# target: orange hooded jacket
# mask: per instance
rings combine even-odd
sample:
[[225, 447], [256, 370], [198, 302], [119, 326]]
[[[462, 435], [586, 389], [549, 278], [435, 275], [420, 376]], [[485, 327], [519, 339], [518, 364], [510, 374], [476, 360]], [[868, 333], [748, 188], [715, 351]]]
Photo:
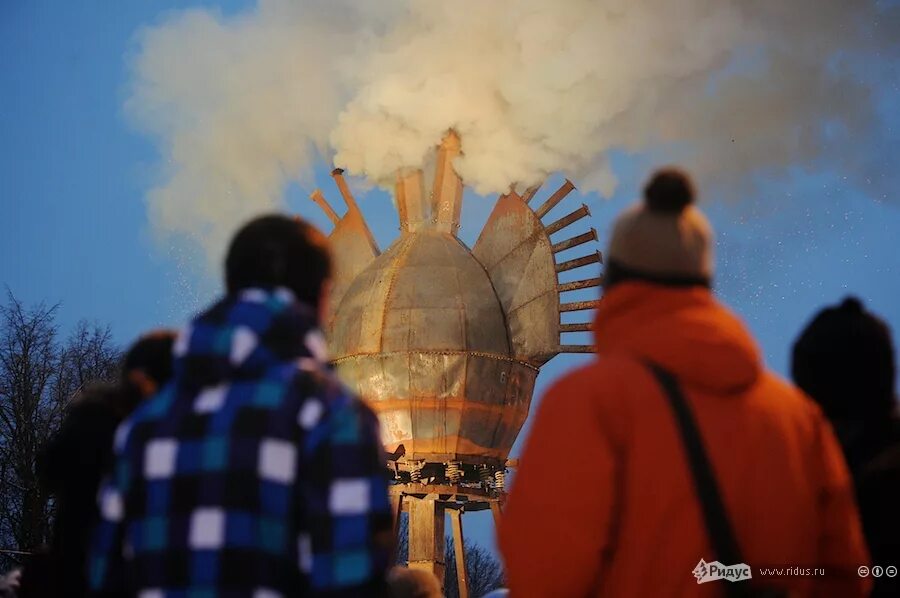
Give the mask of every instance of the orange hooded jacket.
[[[858, 566], [869, 564], [848, 472], [833, 433], [817, 406], [793, 387], [764, 369], [759, 351], [744, 325], [703, 288], [673, 288], [627, 281], [608, 291], [598, 312], [594, 330], [598, 359], [558, 381], [544, 397], [527, 441], [498, 534], [512, 598], [604, 596], [721, 596], [727, 580], [699, 585], [691, 573], [700, 560], [715, 561], [686, 457], [669, 403], [643, 361], [653, 361], [675, 374], [696, 418], [744, 559], [752, 568], [753, 581], [792, 591], [792, 596], [864, 596], [869, 583], [857, 574]], [[823, 576], [789, 575], [765, 578], [762, 568], [798, 567]]]

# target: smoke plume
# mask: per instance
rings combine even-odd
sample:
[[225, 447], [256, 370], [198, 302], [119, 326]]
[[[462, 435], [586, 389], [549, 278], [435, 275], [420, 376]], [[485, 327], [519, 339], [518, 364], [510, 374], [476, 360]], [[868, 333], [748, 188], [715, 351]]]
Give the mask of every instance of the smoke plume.
[[608, 162], [610, 152], [649, 153], [693, 167], [702, 185], [728, 188], [752, 175], [802, 166], [844, 169], [844, 175], [864, 181], [876, 195], [890, 173], [860, 156], [859, 146], [885, 142], [874, 83], [896, 75], [900, 26], [897, 6], [861, 0], [679, 0], [455, 0], [380, 0], [376, 3], [345, 0], [261, 0], [253, 9], [229, 17], [205, 9], [175, 13], [138, 34], [127, 112], [138, 126], [158, 140], [163, 156], [160, 184], [147, 194], [151, 220], [157, 229], [197, 237], [214, 256], [237, 224], [252, 214], [281, 207], [285, 185], [309, 175], [317, 160], [331, 162], [376, 184], [389, 185], [398, 168], [422, 166], [448, 127], [460, 132], [464, 154], [455, 166], [468, 184], [481, 194], [505, 192], [511, 184], [530, 185], [561, 171], [585, 189], [612, 195], [618, 181]]

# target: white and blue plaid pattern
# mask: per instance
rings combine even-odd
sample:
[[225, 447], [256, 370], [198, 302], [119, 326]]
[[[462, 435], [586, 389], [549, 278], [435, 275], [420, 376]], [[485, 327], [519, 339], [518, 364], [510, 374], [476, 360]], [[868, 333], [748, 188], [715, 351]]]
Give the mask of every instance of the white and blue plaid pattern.
[[90, 559], [89, 577], [92, 590], [100, 595], [133, 595], [160, 598], [266, 597], [319, 595], [360, 596], [380, 594], [390, 555], [391, 516], [387, 494], [387, 478], [375, 414], [338, 384], [324, 361], [323, 344], [311, 311], [283, 291], [251, 290], [218, 303], [191, 324], [176, 344], [176, 380], [135, 412], [120, 428], [116, 443], [117, 462], [112, 476], [99, 495], [101, 517]]

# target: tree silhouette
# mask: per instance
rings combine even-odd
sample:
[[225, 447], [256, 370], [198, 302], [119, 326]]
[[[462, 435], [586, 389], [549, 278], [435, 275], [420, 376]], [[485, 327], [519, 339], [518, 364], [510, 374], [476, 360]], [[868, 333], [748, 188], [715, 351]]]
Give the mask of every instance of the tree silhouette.
[[[467, 578], [469, 587], [469, 597], [478, 598], [497, 588], [504, 587], [504, 578], [501, 564], [490, 551], [479, 545], [468, 542], [465, 548]], [[444, 590], [446, 598], [459, 598], [456, 572], [455, 545], [452, 537], [447, 536], [445, 550], [445, 583]], [[407, 566], [408, 559], [408, 516], [405, 512], [401, 517], [398, 534], [397, 553], [397, 565]]]
[[116, 375], [121, 352], [113, 345], [109, 328], [80, 322], [65, 342], [58, 341], [57, 308], [43, 303], [28, 309], [8, 290], [6, 304], [0, 307], [0, 546], [4, 551], [0, 557], [0, 567], [18, 559], [18, 551], [27, 551], [48, 542], [53, 505], [38, 482], [36, 462], [44, 443], [58, 428], [68, 402], [82, 387], [93, 381], [111, 379]]

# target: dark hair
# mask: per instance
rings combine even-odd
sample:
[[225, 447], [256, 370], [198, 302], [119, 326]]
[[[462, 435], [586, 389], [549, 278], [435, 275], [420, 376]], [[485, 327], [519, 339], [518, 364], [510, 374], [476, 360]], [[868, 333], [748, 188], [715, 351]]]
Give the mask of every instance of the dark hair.
[[321, 295], [322, 287], [331, 274], [331, 258], [324, 235], [313, 226], [299, 218], [291, 218], [280, 215], [268, 215], [256, 218], [242, 227], [234, 237], [228, 250], [225, 265], [225, 274], [227, 290], [232, 293], [248, 288], [272, 289], [278, 287], [286, 287], [294, 293], [297, 299], [317, 308]]
[[122, 364], [122, 370], [123, 378], [127, 379], [129, 372], [138, 370], [143, 372], [160, 387], [166, 384], [171, 378], [173, 374], [173, 364], [172, 351], [176, 336], [176, 332], [169, 330], [156, 330], [145, 334], [134, 343], [125, 354]]
[[894, 352], [890, 330], [884, 322], [866, 310], [857, 298], [848, 297], [840, 305], [829, 307], [819, 312], [793, 345], [792, 376], [796, 384], [819, 404], [830, 418], [847, 419], [866, 419], [888, 415], [895, 406], [894, 384], [895, 380]]
[[695, 187], [689, 175], [678, 168], [668, 167], [656, 171], [644, 188], [644, 199], [648, 208], [653, 211], [672, 213], [679, 213], [695, 200]]

